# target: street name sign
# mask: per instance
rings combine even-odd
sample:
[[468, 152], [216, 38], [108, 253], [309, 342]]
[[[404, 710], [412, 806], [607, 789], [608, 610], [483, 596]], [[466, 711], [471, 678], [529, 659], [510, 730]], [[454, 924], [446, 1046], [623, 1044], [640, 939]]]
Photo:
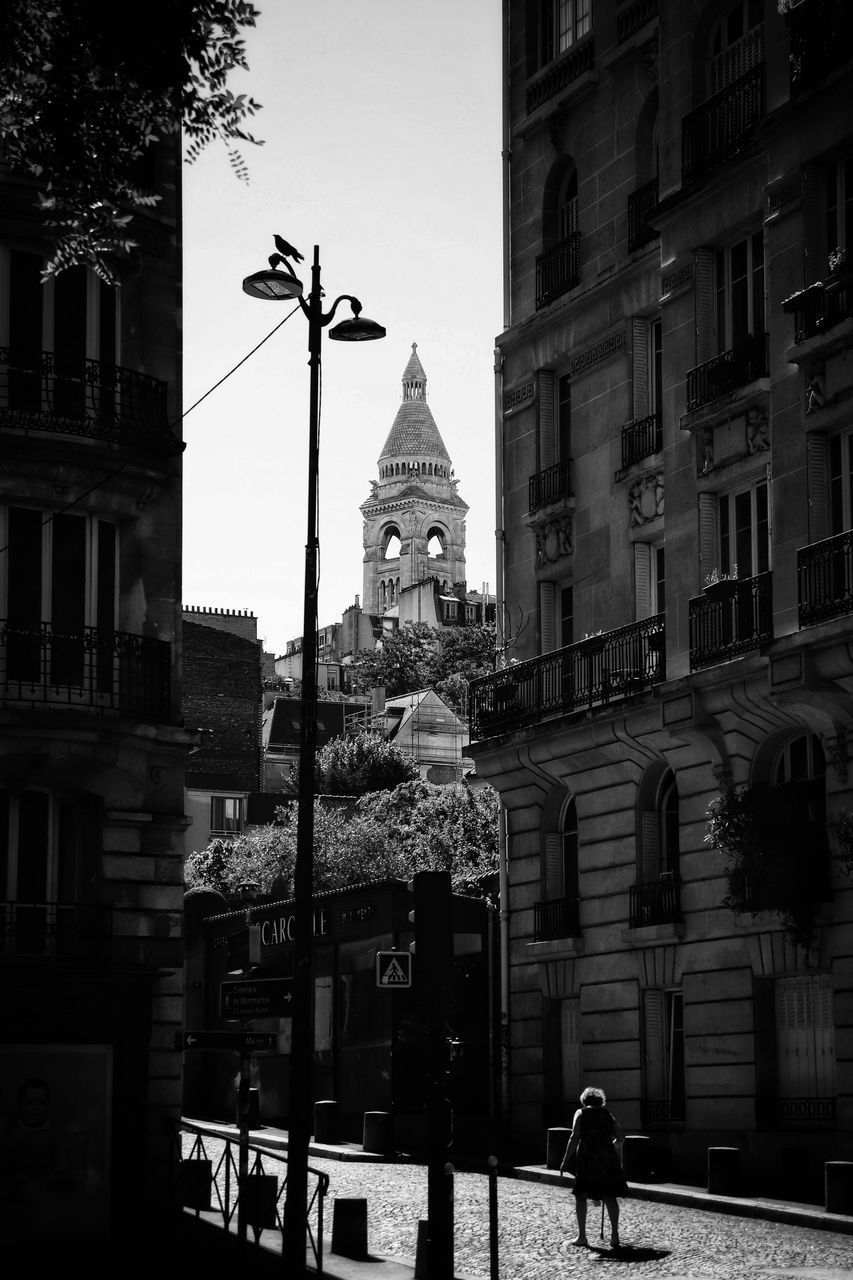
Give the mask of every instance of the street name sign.
[[220, 1017], [232, 1019], [248, 1019], [258, 1017], [290, 1016], [293, 997], [293, 980], [288, 978], [257, 978], [221, 982], [220, 990]]
[[410, 988], [412, 984], [412, 957], [409, 952], [395, 951], [379, 951], [376, 957], [376, 983], [379, 988], [386, 989], [401, 989]]
[[180, 1032], [176, 1034], [176, 1048], [183, 1050], [206, 1049], [214, 1049], [244, 1053], [270, 1051], [278, 1049], [278, 1037], [276, 1033], [268, 1032], [214, 1031], [200, 1030]]

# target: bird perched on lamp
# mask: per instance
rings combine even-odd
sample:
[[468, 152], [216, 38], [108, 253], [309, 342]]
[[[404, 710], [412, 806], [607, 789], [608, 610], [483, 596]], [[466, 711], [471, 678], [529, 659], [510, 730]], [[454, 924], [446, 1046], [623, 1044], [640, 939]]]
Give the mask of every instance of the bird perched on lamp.
[[275, 247], [284, 258], [290, 258], [297, 262], [303, 261], [303, 255], [296, 249], [280, 236], [276, 234], [274, 238]]

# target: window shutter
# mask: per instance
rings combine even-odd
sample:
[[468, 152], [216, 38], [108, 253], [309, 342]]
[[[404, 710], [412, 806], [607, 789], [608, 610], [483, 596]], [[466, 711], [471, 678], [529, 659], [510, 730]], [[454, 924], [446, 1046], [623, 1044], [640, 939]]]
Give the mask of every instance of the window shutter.
[[553, 371], [543, 369], [538, 371], [538, 432], [539, 470], [544, 471], [554, 464], [556, 459], [555, 434], [555, 380]]
[[831, 1097], [836, 1093], [832, 1009], [831, 976], [817, 974], [776, 980], [776, 999], [777, 1066], [780, 1096], [797, 1098]]
[[832, 978], [828, 974], [813, 976], [814, 994], [816, 1069], [817, 1097], [834, 1097], [836, 1092], [832, 984]]
[[828, 251], [824, 218], [824, 197], [825, 171], [819, 166], [811, 164], [804, 167], [803, 174], [803, 194], [804, 284], [807, 286], [823, 279], [826, 273]]
[[563, 870], [563, 838], [561, 833], [546, 833], [545, 838], [545, 895], [548, 900], [558, 899], [564, 897]]
[[665, 993], [658, 989], [646, 989], [644, 993], [644, 1044], [645, 1096], [647, 1100], [654, 1101], [663, 1100], [667, 1097], [666, 1080], [665, 1007]]
[[649, 401], [649, 321], [641, 317], [633, 317], [632, 322], [633, 371], [633, 419], [644, 419], [651, 411]]
[[556, 585], [552, 582], [539, 582], [540, 650], [542, 654], [553, 652], [557, 648], [556, 637]]
[[811, 432], [807, 437], [807, 475], [810, 542], [817, 542], [829, 536], [829, 508], [828, 439], [826, 435]]
[[651, 548], [648, 543], [634, 543], [635, 612], [637, 621], [651, 616], [651, 567], [652, 561]]
[[660, 826], [660, 814], [656, 811], [643, 811], [640, 816], [640, 835], [639, 868], [642, 883], [648, 883], [658, 880], [660, 876], [661, 833]]
[[571, 1104], [579, 1099], [580, 1090], [581, 1072], [579, 999], [575, 998], [561, 1000], [560, 1013], [561, 1025], [560, 1030], [561, 1050], [562, 1099], [566, 1103]]
[[715, 327], [715, 255], [712, 249], [703, 247], [695, 250], [695, 287], [696, 337], [696, 363], [701, 364], [709, 360], [716, 354]]
[[700, 584], [704, 582], [706, 576], [717, 566], [718, 547], [717, 500], [715, 495], [710, 493], [700, 493], [699, 498], [698, 520], [699, 524]]

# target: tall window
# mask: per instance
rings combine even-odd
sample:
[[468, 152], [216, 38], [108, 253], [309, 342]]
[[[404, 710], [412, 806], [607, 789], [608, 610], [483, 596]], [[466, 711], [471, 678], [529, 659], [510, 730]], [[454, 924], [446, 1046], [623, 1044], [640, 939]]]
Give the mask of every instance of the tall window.
[[828, 1101], [835, 1098], [836, 1093], [832, 982], [829, 974], [806, 974], [775, 980], [775, 1007], [777, 1094], [782, 1108], [782, 1119], [797, 1121], [798, 1115], [797, 1100]]
[[539, 0], [538, 21], [538, 64], [543, 66], [558, 57], [592, 30], [592, 0]]
[[559, 647], [564, 647], [572, 645], [574, 637], [573, 586], [558, 587], [558, 598], [560, 610], [559, 627]]
[[847, 158], [828, 166], [826, 178], [826, 241], [828, 254], [837, 248], [847, 251], [848, 256], [853, 255], [853, 158]]
[[679, 869], [679, 802], [676, 782], [672, 770], [666, 769], [661, 773], [650, 772], [644, 781], [640, 796], [638, 843], [638, 875], [642, 883], [652, 883], [664, 876], [674, 875]]
[[759, 231], [735, 244], [717, 252], [716, 257], [716, 322], [718, 351], [723, 352], [739, 346], [749, 337], [757, 337], [764, 333], [764, 272], [763, 233]]
[[557, 454], [556, 461], [561, 462], [570, 460], [572, 456], [571, 431], [571, 380], [568, 374], [558, 378], [557, 389], [557, 423], [556, 438]]
[[847, 431], [831, 437], [828, 442], [829, 514], [830, 535], [835, 535], [853, 527], [853, 433]]
[[737, 0], [728, 6], [715, 25], [711, 40], [711, 57], [709, 65], [709, 90], [712, 95], [722, 90], [745, 74], [763, 58], [763, 9], [762, 0]]
[[634, 543], [635, 609], [637, 621], [665, 611], [665, 548], [663, 542], [657, 543]]
[[729, 574], [736, 573], [739, 578], [747, 578], [769, 570], [769, 521], [768, 488], [766, 480], [747, 488], [720, 496], [718, 502], [720, 571]]
[[685, 1107], [683, 998], [681, 990], [651, 988], [644, 991], [643, 1023], [644, 1037], [644, 1106], [646, 1123], [658, 1123], [684, 1119]]
[[567, 805], [563, 815], [560, 832], [547, 834], [545, 838], [545, 880], [546, 898], [578, 898], [578, 821], [575, 801], [571, 800]]
[[780, 799], [785, 805], [786, 825], [791, 834], [791, 839], [798, 842], [804, 858], [810, 860], [810, 879], [815, 901], [829, 893], [828, 849], [826, 839], [826, 771], [824, 754], [819, 739], [813, 734], [801, 734], [785, 743], [774, 763], [771, 780], [772, 786], [785, 792]]
[[578, 1100], [581, 1089], [581, 1050], [579, 1001], [576, 997], [560, 1000], [560, 1053], [561, 1099], [568, 1109]]
[[566, 240], [578, 230], [578, 188], [577, 171], [573, 169], [564, 180], [560, 190], [558, 204], [558, 238], [562, 241]]

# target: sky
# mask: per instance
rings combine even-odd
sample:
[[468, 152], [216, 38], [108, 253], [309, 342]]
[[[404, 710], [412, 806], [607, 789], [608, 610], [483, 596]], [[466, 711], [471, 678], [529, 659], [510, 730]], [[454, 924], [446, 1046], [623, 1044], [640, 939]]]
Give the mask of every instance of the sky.
[[[298, 271], [308, 294], [313, 247], [319, 246], [326, 309], [339, 294], [353, 294], [388, 333], [383, 341], [349, 344], [323, 339], [319, 485], [319, 626], [335, 622], [363, 590], [362, 503], [368, 498], [381, 450], [402, 399], [402, 375], [415, 341], [427, 378], [427, 399], [468, 505], [466, 561], [469, 589], [495, 582], [494, 425], [494, 340], [502, 328], [500, 8], [496, 0], [380, 0], [258, 0], [259, 18], [245, 36], [249, 71], [231, 75], [229, 86], [263, 104], [249, 127], [264, 145], [241, 144], [250, 182], [235, 177], [224, 144], [213, 144], [184, 169], [184, 441], [183, 605], [254, 613], [265, 650], [279, 655], [302, 632], [305, 553], [309, 398], [308, 325], [300, 310], [198, 406], [190, 408], [286, 317], [294, 303], [253, 300], [241, 290], [244, 277], [267, 266], [277, 232], [305, 255]], [[341, 303], [334, 320], [350, 318], [349, 305]]]

